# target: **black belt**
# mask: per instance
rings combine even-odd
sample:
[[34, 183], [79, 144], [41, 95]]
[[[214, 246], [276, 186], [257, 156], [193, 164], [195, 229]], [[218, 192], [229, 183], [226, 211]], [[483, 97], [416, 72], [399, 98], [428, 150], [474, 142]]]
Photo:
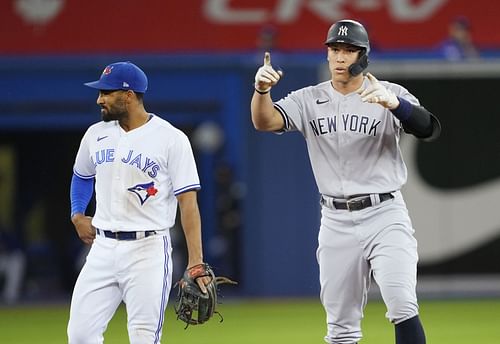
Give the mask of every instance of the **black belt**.
[[136, 240], [142, 238], [148, 237], [156, 234], [156, 231], [152, 230], [139, 232], [127, 232], [123, 231], [119, 232], [115, 232], [104, 230], [98, 229], [97, 227], [96, 231], [98, 235], [102, 233], [105, 237], [114, 239], [119, 240]]
[[[338, 201], [332, 200], [332, 204], [335, 209], [343, 210], [356, 211], [364, 209], [373, 205], [372, 202], [371, 197], [368, 193], [367, 195], [357, 195], [350, 198], [345, 201]], [[381, 203], [388, 200], [395, 198], [392, 193], [383, 193], [377, 195]], [[321, 200], [321, 204], [325, 205], [327, 202], [322, 196]]]

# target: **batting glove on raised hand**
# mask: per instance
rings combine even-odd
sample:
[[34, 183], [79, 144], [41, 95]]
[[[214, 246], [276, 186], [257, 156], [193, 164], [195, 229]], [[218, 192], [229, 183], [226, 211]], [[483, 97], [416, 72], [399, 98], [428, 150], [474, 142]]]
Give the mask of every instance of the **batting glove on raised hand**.
[[275, 71], [271, 64], [271, 58], [269, 52], [265, 52], [264, 59], [264, 63], [258, 70], [255, 76], [255, 88], [258, 92], [262, 93], [266, 93], [270, 91], [271, 87], [275, 85], [279, 81], [283, 74], [282, 70]]
[[388, 109], [393, 110], [399, 106], [399, 101], [396, 96], [393, 92], [382, 85], [371, 73], [367, 73], [366, 76], [369, 81], [369, 85], [364, 90], [363, 86], [356, 91], [360, 95], [363, 102], [374, 103], [379, 104]]

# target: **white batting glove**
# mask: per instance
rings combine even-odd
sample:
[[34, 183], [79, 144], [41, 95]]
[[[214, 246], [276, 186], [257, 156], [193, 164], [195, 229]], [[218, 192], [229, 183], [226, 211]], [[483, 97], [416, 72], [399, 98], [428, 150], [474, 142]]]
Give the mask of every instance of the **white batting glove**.
[[269, 52], [265, 52], [264, 59], [264, 63], [258, 70], [255, 76], [255, 88], [258, 92], [265, 93], [269, 92], [272, 86], [274, 86], [280, 79], [283, 74], [283, 72], [279, 70], [277, 71], [274, 70], [271, 64], [271, 58]]
[[391, 110], [396, 109], [399, 105], [399, 101], [394, 93], [390, 90], [384, 87], [371, 73], [367, 73], [366, 76], [368, 79], [370, 84], [364, 89], [362, 87], [356, 91], [360, 95], [363, 102], [374, 103], [380, 104], [380, 105]]

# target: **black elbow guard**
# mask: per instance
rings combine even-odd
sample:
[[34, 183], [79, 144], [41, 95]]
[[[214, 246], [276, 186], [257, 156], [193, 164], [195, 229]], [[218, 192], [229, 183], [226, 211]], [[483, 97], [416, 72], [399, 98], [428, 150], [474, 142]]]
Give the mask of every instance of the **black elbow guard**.
[[418, 138], [428, 142], [433, 141], [438, 138], [441, 132], [441, 125], [438, 119], [430, 112], [423, 107], [416, 105], [412, 105], [411, 113], [407, 120], [402, 122], [403, 127], [404, 131], [412, 134]]

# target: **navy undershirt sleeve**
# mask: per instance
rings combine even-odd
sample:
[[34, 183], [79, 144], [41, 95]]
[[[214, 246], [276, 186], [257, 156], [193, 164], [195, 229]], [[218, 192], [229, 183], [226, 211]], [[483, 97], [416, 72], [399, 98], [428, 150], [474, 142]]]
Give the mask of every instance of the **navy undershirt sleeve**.
[[87, 207], [91, 199], [93, 193], [94, 187], [94, 178], [85, 179], [73, 174], [71, 182], [70, 192], [71, 208], [71, 216], [77, 213], [81, 213], [84, 214]]

